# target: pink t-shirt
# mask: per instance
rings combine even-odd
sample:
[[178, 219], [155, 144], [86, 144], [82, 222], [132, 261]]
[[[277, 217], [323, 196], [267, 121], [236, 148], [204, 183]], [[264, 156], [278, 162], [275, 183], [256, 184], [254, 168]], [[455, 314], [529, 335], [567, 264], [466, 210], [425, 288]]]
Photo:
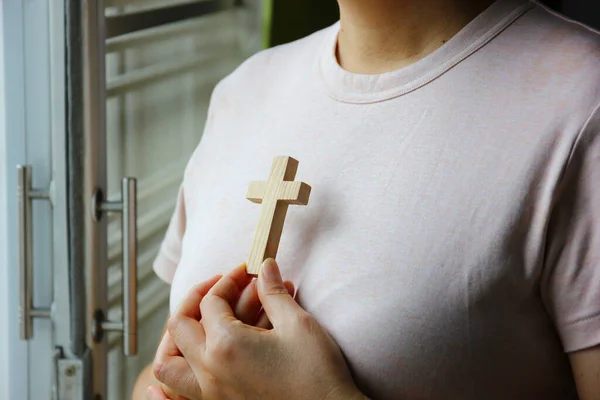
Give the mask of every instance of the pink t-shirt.
[[600, 344], [600, 34], [555, 15], [528, 0], [499, 0], [434, 53], [401, 70], [379, 75], [352, 75], [337, 64], [334, 51], [339, 24], [293, 43], [265, 51], [248, 60], [215, 88], [203, 138], [188, 165], [174, 216], [154, 268], [159, 276], [172, 283], [171, 308], [175, 308], [192, 286], [218, 273], [225, 273], [247, 259], [260, 207], [244, 198], [250, 182], [266, 179], [275, 155], [289, 155], [301, 161], [296, 178], [313, 186], [309, 206], [290, 206], [277, 258], [285, 276], [298, 286], [298, 301], [330, 332], [343, 351], [360, 388], [375, 400], [422, 399], [528, 399], [561, 400], [577, 397], [566, 353]]

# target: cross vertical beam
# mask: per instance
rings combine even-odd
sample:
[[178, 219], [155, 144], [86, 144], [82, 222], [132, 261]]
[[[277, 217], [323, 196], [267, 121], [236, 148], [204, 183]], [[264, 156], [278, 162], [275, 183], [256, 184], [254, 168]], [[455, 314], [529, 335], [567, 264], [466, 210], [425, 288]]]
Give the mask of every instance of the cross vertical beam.
[[269, 258], [275, 258], [277, 253], [285, 219], [289, 205], [307, 205], [309, 200], [311, 187], [304, 182], [294, 182], [299, 162], [291, 157], [279, 156], [274, 159], [268, 180], [264, 182], [251, 182], [246, 198], [255, 203], [261, 204], [261, 209], [246, 267], [249, 275], [258, 275], [263, 261]]

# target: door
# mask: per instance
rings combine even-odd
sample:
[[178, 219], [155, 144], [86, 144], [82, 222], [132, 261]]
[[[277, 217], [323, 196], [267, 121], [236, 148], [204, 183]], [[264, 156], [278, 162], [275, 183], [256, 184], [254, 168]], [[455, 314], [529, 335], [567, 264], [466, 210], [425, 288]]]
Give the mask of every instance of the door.
[[[54, 242], [54, 237], [66, 237], [64, 177], [51, 184], [53, 176], [63, 177], [65, 173], [64, 124], [64, 97], [60, 91], [64, 85], [64, 53], [62, 46], [56, 49], [52, 43], [62, 43], [61, 19], [49, 7], [49, 2], [34, 0], [27, 2], [9, 0], [1, 3], [2, 79], [0, 142], [0, 239], [3, 247], [0, 253], [0, 329], [0, 357], [5, 381], [0, 387], [0, 399], [48, 399], [52, 394], [55, 370], [55, 350], [64, 347], [66, 352], [70, 350], [64, 340], [69, 334], [69, 306], [65, 307], [66, 294], [55, 287], [68, 264], [66, 241]], [[54, 322], [49, 319], [53, 305], [55, 311], [65, 309], [66, 313], [56, 312]], [[32, 169], [23, 169], [17, 174], [18, 164], [29, 164]], [[16, 197], [20, 187], [22, 196]]]
[[103, 2], [60, 2], [7, 0], [1, 3], [2, 58], [3, 109], [0, 113], [0, 305], [0, 370], [8, 373], [0, 388], [0, 399], [127, 399], [139, 370], [152, 360], [167, 311], [168, 287], [153, 276], [151, 264], [170, 217], [186, 160], [200, 138], [212, 87], [261, 45], [262, 4], [257, 1], [108, 0]]

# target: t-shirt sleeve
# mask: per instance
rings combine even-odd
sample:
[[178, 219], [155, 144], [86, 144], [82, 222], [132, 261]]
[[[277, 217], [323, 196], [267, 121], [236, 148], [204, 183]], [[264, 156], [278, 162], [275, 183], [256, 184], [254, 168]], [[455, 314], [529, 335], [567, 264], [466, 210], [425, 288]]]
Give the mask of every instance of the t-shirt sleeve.
[[541, 291], [543, 300], [555, 323], [565, 351], [572, 352], [592, 347], [600, 344], [600, 106], [587, 121], [574, 145], [557, 190], [547, 233], [546, 256]]
[[[209, 104], [205, 126], [200, 142], [193, 153], [186, 167], [183, 178], [183, 181], [179, 190], [174, 211], [157, 256], [154, 261], [153, 268], [158, 277], [167, 283], [172, 283], [174, 276], [182, 255], [182, 244], [186, 230], [186, 219], [188, 214], [186, 211], [186, 187], [191, 184], [193, 189], [193, 183], [195, 162], [201, 149], [206, 151], [207, 139], [212, 136], [216, 111], [221, 105], [223, 101], [222, 88], [226, 79], [224, 79], [217, 84], [212, 93]], [[188, 196], [192, 196], [192, 193], [187, 193]]]
[[181, 257], [181, 246], [186, 227], [186, 212], [184, 190], [182, 185], [177, 196], [176, 206], [157, 256], [154, 262], [153, 267], [155, 272], [159, 278], [168, 283], [172, 283], [173, 278]]

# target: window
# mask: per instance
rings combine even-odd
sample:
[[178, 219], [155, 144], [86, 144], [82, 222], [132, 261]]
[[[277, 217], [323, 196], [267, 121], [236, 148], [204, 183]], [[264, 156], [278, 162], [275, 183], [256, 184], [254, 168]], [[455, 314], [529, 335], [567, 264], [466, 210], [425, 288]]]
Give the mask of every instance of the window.
[[[186, 163], [201, 137], [212, 90], [218, 82], [261, 46], [261, 2], [248, 1], [236, 6], [233, 2], [213, 1], [188, 2], [184, 0], [155, 1], [149, 0], [107, 0], [106, 5], [106, 33], [109, 38], [106, 45], [107, 103], [107, 140], [109, 192], [118, 201], [121, 176], [138, 177], [138, 273], [139, 357], [129, 359], [122, 356], [118, 334], [111, 341], [109, 376], [109, 399], [124, 399], [128, 397], [139, 371], [152, 360], [167, 312], [169, 288], [157, 279], [152, 270], [152, 263], [169, 222]], [[120, 319], [121, 289], [121, 274], [120, 215], [113, 215], [109, 227], [109, 296], [111, 307], [110, 317]], [[175, 21], [163, 24], [170, 19]]]

